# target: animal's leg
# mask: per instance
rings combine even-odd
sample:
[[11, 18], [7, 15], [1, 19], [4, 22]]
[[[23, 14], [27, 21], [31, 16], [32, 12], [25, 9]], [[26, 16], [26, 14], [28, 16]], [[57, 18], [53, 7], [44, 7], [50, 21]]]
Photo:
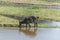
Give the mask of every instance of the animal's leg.
[[29, 30], [31, 26], [30, 25], [29, 23]]
[[21, 22], [19, 20], [19, 26], [18, 26], [21, 30]]
[[20, 22], [19, 27], [21, 30], [21, 24]]
[[27, 29], [27, 23], [26, 25], [26, 31]]
[[34, 23], [34, 28], [37, 27], [37, 23]]
[[36, 29], [38, 26], [36, 22], [36, 24]]
[[34, 29], [35, 27], [35, 22], [34, 24]]

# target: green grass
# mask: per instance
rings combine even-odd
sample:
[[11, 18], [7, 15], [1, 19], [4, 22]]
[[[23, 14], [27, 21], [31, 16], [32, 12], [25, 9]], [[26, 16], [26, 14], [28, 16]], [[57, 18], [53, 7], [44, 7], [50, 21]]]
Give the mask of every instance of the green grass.
[[58, 9], [45, 8], [39, 7], [26, 8], [19, 7], [21, 8], [15, 7], [0, 7], [0, 13], [5, 14], [13, 15], [22, 16], [28, 16], [32, 15], [39, 16], [41, 20], [42, 19], [43, 19], [47, 20], [49, 19], [56, 20], [60, 20], [60, 10]]
[[[27, 17], [32, 15], [37, 16], [39, 16], [40, 20], [48, 20], [53, 21], [51, 20], [56, 21], [60, 21], [60, 9], [55, 9], [49, 8], [37, 7], [30, 7], [32, 8], [23, 7], [25, 8], [21, 7], [19, 9], [19, 7], [9, 7], [5, 5], [9, 5], [9, 4], [5, 4], [3, 5], [1, 5], [0, 8], [0, 14], [3, 14], [14, 15], [22, 17], [21, 16]], [[56, 3], [60, 3], [60, 0], [50, 0], [50, 2], [49, 2], [45, 0], [23, 0], [25, 1], [21, 0], [22, 1], [14, 0], [9, 1], [11, 0], [0, 0], [0, 1], [4, 1], [5, 3], [9, 2], [7, 3], [12, 2], [18, 2], [16, 3], [20, 2], [24, 2], [22, 3], [26, 2], [30, 3], [28, 2], [35, 3], [43, 3], [46, 4], [44, 3], [49, 4]], [[0, 24], [13, 24], [13, 25], [17, 24], [17, 26], [19, 21], [16, 19], [4, 16], [0, 15]], [[44, 24], [39, 24], [38, 23], [39, 27], [47, 28], [54, 27], [54, 28], [56, 27]], [[10, 6], [13, 6], [11, 5], [15, 6], [12, 4], [12, 5], [10, 4]]]
[[[60, 21], [60, 10], [59, 9], [55, 9], [47, 8], [38, 7], [26, 8], [28, 7], [24, 8], [20, 7], [21, 8], [15, 7], [0, 7], [0, 14], [6, 14], [10, 15], [23, 16], [27, 17], [32, 15], [37, 16], [39, 16], [40, 19], [47, 20]], [[13, 18], [7, 17], [0, 15], [0, 24], [17, 24], [18, 26], [18, 20]], [[40, 25], [39, 23], [40, 27], [51, 27], [53, 26], [44, 25], [46, 24]]]

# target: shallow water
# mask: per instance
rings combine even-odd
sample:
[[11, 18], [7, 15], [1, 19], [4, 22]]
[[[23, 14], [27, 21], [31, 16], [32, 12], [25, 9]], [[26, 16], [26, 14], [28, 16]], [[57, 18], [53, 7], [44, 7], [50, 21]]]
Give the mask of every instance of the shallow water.
[[45, 24], [52, 25], [53, 26], [60, 27], [60, 22], [52, 21], [41, 21], [38, 23]]
[[60, 40], [60, 29], [56, 28], [38, 28], [40, 29], [35, 29], [35, 32], [34, 29], [28, 30], [23, 29], [21, 30], [16, 30], [4, 29], [0, 29], [0, 40]]
[[53, 20], [52, 25], [60, 27], [60, 22], [54, 22]]

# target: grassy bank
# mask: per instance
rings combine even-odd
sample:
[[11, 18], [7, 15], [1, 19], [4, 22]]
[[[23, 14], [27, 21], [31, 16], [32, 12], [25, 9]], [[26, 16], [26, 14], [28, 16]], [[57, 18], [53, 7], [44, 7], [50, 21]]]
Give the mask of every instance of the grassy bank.
[[[0, 24], [0, 29], [1, 27], [4, 28], [19, 28], [18, 25], [19, 24]], [[40, 24], [42, 23], [38, 24], [38, 28], [60, 28], [60, 27], [56, 26], [54, 26], [47, 24]], [[26, 28], [26, 24], [24, 24], [23, 23], [22, 28]], [[35, 25], [31, 24], [30, 23], [31, 27], [35, 27], [33, 26]]]
[[[15, 16], [13, 15], [18, 16], [26, 16], [26, 17], [31, 15], [38, 16], [39, 16], [40, 19], [47, 20], [60, 21], [60, 9], [56, 9], [48, 8], [37, 7], [25, 8], [19, 7], [21, 8], [15, 7], [0, 7], [0, 14], [6, 14], [11, 15]], [[4, 17], [10, 20], [9, 17], [7, 17], [0, 15], [2, 17], [0, 17], [3, 22]], [[18, 19], [11, 18], [11, 20], [16, 20]]]
[[[38, 7], [34, 7], [28, 8], [26, 7], [22, 8], [24, 7], [17, 8], [19, 7], [0, 7], [0, 24], [7, 24], [2, 26], [2, 27], [7, 26], [8, 28], [8, 26], [12, 27], [10, 26], [16, 26], [14, 27], [18, 26], [18, 21], [19, 23], [18, 19], [14, 19], [14, 18], [8, 16], [11, 15], [13, 16], [17, 16], [21, 17], [22, 16], [27, 17], [32, 15], [37, 16], [39, 16], [39, 19], [42, 20], [48, 20], [53, 21], [51, 20], [56, 21], [60, 21], [60, 9], [56, 9], [46, 8]], [[39, 24], [38, 23], [39, 27], [43, 27], [48, 28], [52, 27], [56, 28], [56, 27], [48, 25], [43, 24]], [[9, 15], [7, 16], [3, 16], [6, 14]], [[8, 25], [8, 24], [12, 24], [13, 25]], [[2, 14], [4, 15], [1, 15]], [[15, 25], [15, 24], [16, 24], [17, 25]]]

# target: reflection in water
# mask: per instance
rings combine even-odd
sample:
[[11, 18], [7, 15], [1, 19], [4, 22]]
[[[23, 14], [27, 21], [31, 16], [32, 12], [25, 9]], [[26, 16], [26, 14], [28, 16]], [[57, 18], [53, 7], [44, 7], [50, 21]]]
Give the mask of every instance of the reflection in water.
[[27, 29], [27, 30], [23, 28], [24, 29], [19, 29], [19, 31], [24, 33], [26, 35], [35, 36], [37, 31], [37, 28]]
[[[32, 29], [29, 30], [29, 29], [27, 31], [24, 29], [18, 31], [18, 30], [3, 29], [3, 28], [0, 28], [0, 40], [60, 40], [60, 28], [38, 28], [38, 30], [37, 29], [33, 29], [33, 30]], [[29, 36], [29, 35], [36, 35], [36, 36]], [[36, 30], [34, 31], [34, 30]], [[31, 31], [32, 30], [32, 31]], [[20, 31], [20, 32], [19, 32]], [[36, 32], [35, 31], [36, 31]], [[26, 35], [25, 34], [26, 34]], [[27, 36], [28, 35], [28, 36]]]

